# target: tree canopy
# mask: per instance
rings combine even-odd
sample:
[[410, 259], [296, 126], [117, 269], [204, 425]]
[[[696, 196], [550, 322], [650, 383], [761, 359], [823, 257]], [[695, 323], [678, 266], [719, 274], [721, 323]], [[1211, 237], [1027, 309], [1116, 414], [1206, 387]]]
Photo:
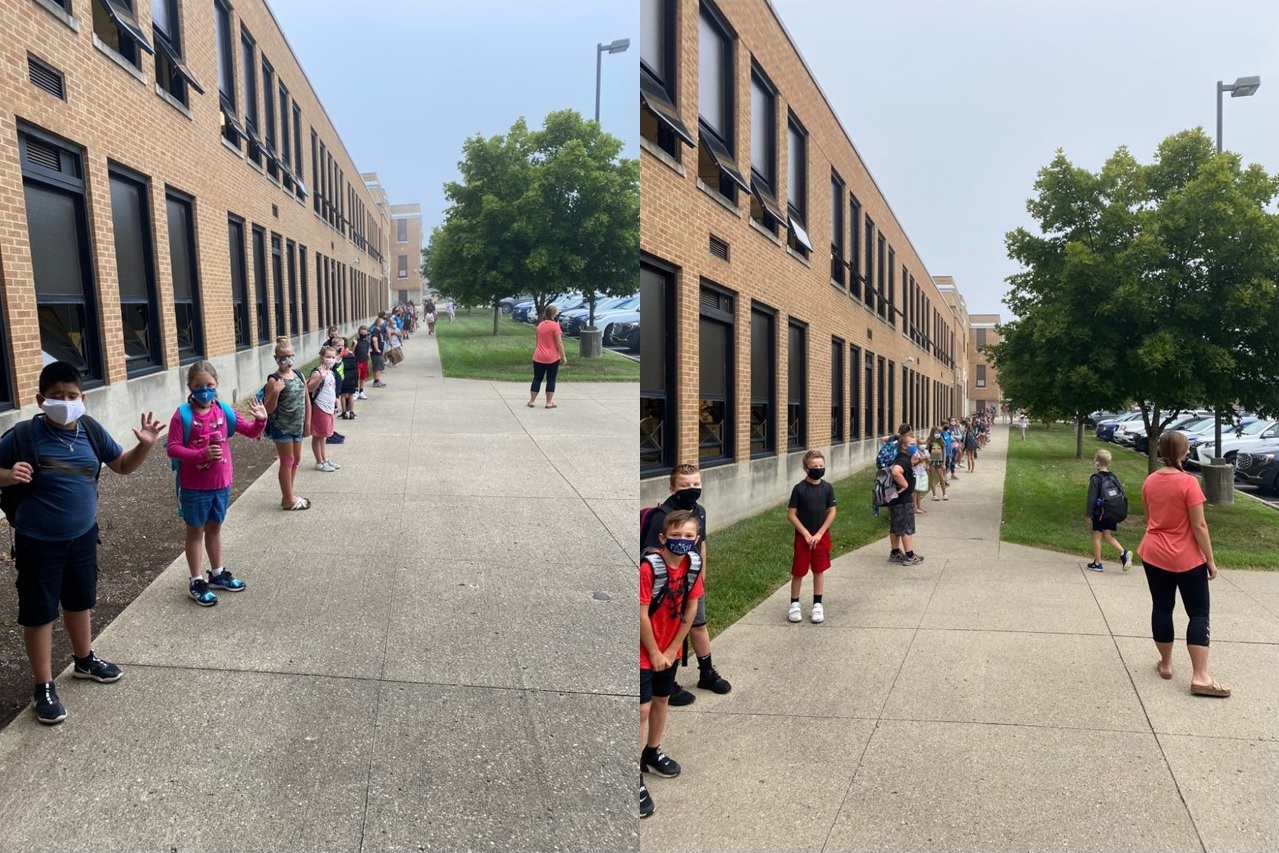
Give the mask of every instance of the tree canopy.
[[1237, 153], [1219, 153], [1201, 128], [1165, 138], [1150, 164], [1142, 165], [1122, 147], [1095, 173], [1073, 165], [1060, 150], [1038, 176], [1027, 209], [1039, 225], [1039, 235], [1020, 227], [1006, 235], [1008, 254], [1025, 268], [1007, 279], [1012, 287], [1004, 301], [1017, 318], [1001, 326], [1002, 343], [988, 349], [1008, 398], [1039, 416], [1079, 416], [1096, 408], [1113, 408], [1135, 402], [1141, 409], [1153, 452], [1158, 435], [1179, 411], [1202, 405], [1229, 414], [1235, 405], [1261, 413], [1279, 413], [1279, 215], [1270, 208], [1279, 194], [1279, 179], [1255, 164], [1244, 167]]
[[501, 298], [527, 292], [532, 295], [538, 312], [563, 293], [623, 295], [636, 290], [638, 270], [639, 172], [637, 161], [620, 157], [623, 143], [570, 109], [548, 114], [540, 130], [530, 130], [522, 117], [505, 134], [487, 138], [477, 135], [464, 142], [460, 181], [445, 184], [448, 206], [443, 224], [435, 228], [423, 253], [423, 270], [434, 286], [464, 302], [495, 305]]

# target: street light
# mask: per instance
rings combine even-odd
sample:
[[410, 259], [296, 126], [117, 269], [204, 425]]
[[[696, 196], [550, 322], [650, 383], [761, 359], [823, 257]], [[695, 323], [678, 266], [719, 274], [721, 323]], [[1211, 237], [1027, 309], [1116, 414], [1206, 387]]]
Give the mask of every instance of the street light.
[[625, 52], [630, 46], [630, 39], [620, 39], [607, 44], [597, 43], [597, 58], [595, 104], [595, 121], [598, 125], [600, 118], [600, 96], [602, 55], [607, 52], [611, 54]]

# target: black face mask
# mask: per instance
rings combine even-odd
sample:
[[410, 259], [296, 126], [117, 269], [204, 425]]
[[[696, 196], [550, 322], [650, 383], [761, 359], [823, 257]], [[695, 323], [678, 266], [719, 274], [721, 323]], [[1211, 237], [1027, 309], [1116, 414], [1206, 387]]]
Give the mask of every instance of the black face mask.
[[675, 492], [676, 503], [685, 508], [690, 509], [695, 505], [701, 494], [701, 488], [687, 488]]
[[825, 474], [825, 468], [812, 468], [807, 471], [809, 478], [816, 480], [821, 480]]

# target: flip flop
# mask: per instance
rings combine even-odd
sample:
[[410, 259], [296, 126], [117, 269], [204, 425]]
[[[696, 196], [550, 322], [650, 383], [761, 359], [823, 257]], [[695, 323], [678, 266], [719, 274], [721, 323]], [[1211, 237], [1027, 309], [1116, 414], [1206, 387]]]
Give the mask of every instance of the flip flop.
[[1230, 689], [1221, 685], [1214, 680], [1211, 685], [1191, 685], [1191, 695], [1223, 698], [1229, 697], [1232, 694]]
[[281, 508], [287, 511], [295, 511], [306, 510], [310, 508], [311, 504], [309, 500], [298, 496], [292, 506], [284, 507]]
[[530, 401], [527, 405], [527, 407], [531, 408], [535, 408], [535, 403]]
[[548, 404], [544, 407], [547, 409], [551, 409], [558, 408], [558, 404], [555, 404], [551, 403], [553, 404]]
[[1165, 674], [1160, 667], [1161, 665], [1158, 661], [1156, 665], [1158, 675], [1165, 680], [1169, 680], [1173, 677], [1171, 673]]

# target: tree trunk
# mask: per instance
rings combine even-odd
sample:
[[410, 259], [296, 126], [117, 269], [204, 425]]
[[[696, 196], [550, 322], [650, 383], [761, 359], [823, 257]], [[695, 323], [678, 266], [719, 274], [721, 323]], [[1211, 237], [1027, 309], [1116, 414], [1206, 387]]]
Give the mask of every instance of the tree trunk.
[[1077, 440], [1076, 457], [1077, 460], [1082, 460], [1083, 456], [1083, 422], [1082, 418], [1078, 417], [1076, 419], [1076, 436]]

